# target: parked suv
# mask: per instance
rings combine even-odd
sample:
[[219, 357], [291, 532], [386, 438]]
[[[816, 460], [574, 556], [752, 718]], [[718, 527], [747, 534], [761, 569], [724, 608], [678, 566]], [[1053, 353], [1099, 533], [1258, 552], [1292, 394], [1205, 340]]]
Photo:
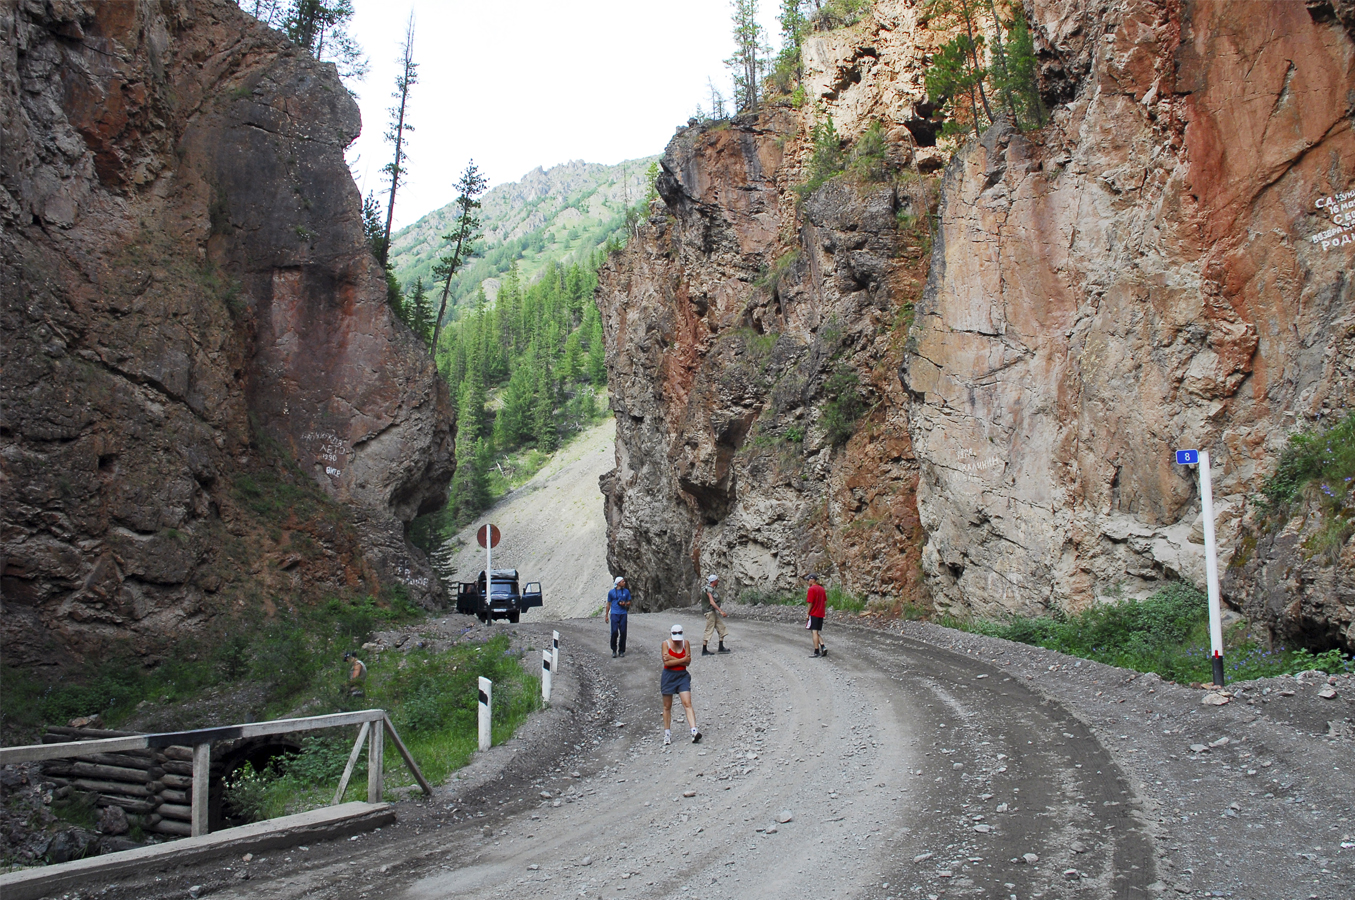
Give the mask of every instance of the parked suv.
[[487, 623], [494, 619], [506, 618], [512, 623], [519, 622], [521, 613], [531, 608], [542, 606], [543, 600], [540, 582], [527, 583], [525, 590], [519, 590], [519, 575], [517, 570], [493, 570], [489, 582], [489, 589], [486, 593], [486, 572], [482, 570], [476, 583], [459, 583], [456, 608], [459, 613], [475, 615], [483, 622]]

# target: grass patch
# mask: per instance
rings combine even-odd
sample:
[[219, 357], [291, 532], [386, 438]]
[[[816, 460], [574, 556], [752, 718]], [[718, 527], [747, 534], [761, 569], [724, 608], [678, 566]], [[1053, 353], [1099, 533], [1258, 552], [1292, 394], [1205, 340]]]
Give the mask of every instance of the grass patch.
[[[750, 605], [775, 605], [798, 606], [806, 603], [804, 594], [789, 594], [752, 588], [741, 591], [737, 598], [737, 602]], [[866, 608], [866, 602], [836, 585], [829, 585], [825, 587], [827, 598], [827, 608], [854, 614], [862, 613]]]
[[[540, 707], [540, 681], [522, 665], [523, 651], [512, 649], [507, 635], [500, 634], [483, 643], [457, 646], [440, 653], [418, 650], [407, 653], [388, 653], [371, 661], [359, 707], [385, 709], [427, 779], [433, 784], [444, 782], [449, 774], [467, 763], [478, 748], [478, 677], [488, 677], [493, 683], [492, 739], [495, 744], [508, 740], [529, 714]], [[350, 736], [328, 734], [306, 737], [300, 753], [276, 761], [261, 772], [246, 764], [230, 781], [225, 798], [230, 814], [238, 820], [256, 821], [321, 807], [331, 802], [357, 730]], [[387, 752], [384, 775], [389, 788], [415, 783], [398, 754]], [[364, 799], [366, 790], [365, 748], [344, 798], [350, 800]], [[337, 673], [325, 687], [337, 694], [345, 692], [342, 673]]]
[[1268, 512], [1267, 522], [1277, 529], [1289, 518], [1298, 502], [1305, 499], [1315, 501], [1322, 515], [1322, 526], [1305, 541], [1305, 548], [1312, 553], [1326, 555], [1333, 563], [1355, 530], [1355, 424], [1355, 411], [1327, 429], [1292, 435], [1283, 451], [1276, 471], [1267, 482], [1262, 492]]
[[48, 678], [10, 666], [0, 667], [0, 689], [6, 699], [0, 711], [0, 731], [9, 739], [11, 735], [34, 735], [48, 724], [62, 724], [75, 717], [99, 714], [110, 729], [128, 719], [143, 700], [167, 705], [187, 702], [214, 688], [253, 683], [263, 686], [263, 715], [270, 717], [292, 711], [301, 698], [335, 676], [335, 664], [345, 651], [357, 648], [377, 627], [415, 620], [424, 614], [398, 589], [381, 598], [333, 599], [317, 608], [282, 612], [261, 625], [243, 620], [218, 626], [212, 639], [180, 643], [175, 654], [150, 670], [133, 654], [108, 655], [80, 670]]
[[859, 393], [859, 378], [855, 370], [845, 362], [839, 364], [825, 382], [823, 392], [827, 399], [823, 406], [821, 423], [831, 444], [836, 446], [846, 443], [855, 431], [857, 424], [867, 407]]
[[[1078, 614], [1031, 618], [1016, 618], [1006, 622], [956, 620], [946, 616], [941, 623], [967, 631], [1038, 646], [1071, 655], [1145, 673], [1154, 672], [1166, 680], [1184, 683], [1213, 681], [1212, 663], [1209, 657], [1208, 597], [1190, 585], [1177, 583], [1167, 587], [1147, 599], [1095, 606]], [[1270, 650], [1231, 634], [1225, 642], [1225, 671], [1230, 681], [1278, 676], [1316, 668], [1334, 673], [1355, 671], [1355, 663], [1335, 650], [1315, 654], [1306, 650]]]

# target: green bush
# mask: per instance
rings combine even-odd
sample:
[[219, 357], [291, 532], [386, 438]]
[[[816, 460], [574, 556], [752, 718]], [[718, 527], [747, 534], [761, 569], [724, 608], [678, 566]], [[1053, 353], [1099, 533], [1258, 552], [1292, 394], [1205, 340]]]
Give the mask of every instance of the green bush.
[[1284, 509], [1297, 500], [1308, 485], [1319, 483], [1322, 496], [1338, 506], [1341, 498], [1352, 490], [1352, 481], [1355, 477], [1355, 411], [1328, 429], [1310, 433], [1299, 433], [1291, 436], [1282, 454], [1276, 471], [1263, 488], [1264, 497], [1273, 508]]
[[[507, 635], [500, 634], [485, 642], [455, 646], [443, 653], [424, 650], [387, 654], [369, 660], [364, 692], [356, 708], [384, 708], [429, 783], [441, 783], [454, 770], [466, 764], [478, 747], [478, 677], [487, 677], [493, 682], [492, 740], [497, 744], [507, 740], [532, 711], [540, 707], [540, 682], [522, 663], [523, 652], [512, 649]], [[256, 821], [329, 804], [350, 753], [353, 739], [329, 732], [304, 738], [301, 753], [276, 760], [261, 773], [245, 767], [228, 782], [225, 799], [234, 816]], [[414, 782], [398, 754], [387, 753], [384, 778], [391, 787]], [[342, 679], [335, 678], [321, 689], [333, 706], [351, 706], [355, 702]], [[365, 796], [365, 749], [349, 786], [348, 800]]]
[[1334, 563], [1355, 529], [1355, 411], [1327, 429], [1292, 435], [1283, 451], [1276, 471], [1268, 481], [1262, 491], [1271, 527], [1280, 527], [1288, 518], [1296, 502], [1305, 495], [1315, 499], [1321, 512], [1323, 526], [1304, 543], [1310, 552], [1325, 555]]
[[825, 382], [824, 393], [828, 399], [823, 406], [821, 423], [831, 444], [835, 446], [845, 443], [855, 431], [857, 423], [866, 410], [866, 406], [859, 393], [859, 379], [854, 369], [841, 363]]
[[810, 159], [805, 174], [805, 181], [795, 189], [801, 200], [805, 199], [825, 183], [843, 171], [845, 163], [845, 155], [841, 145], [841, 139], [835, 128], [831, 116], [826, 116], [823, 120], [814, 122], [810, 136], [812, 147]]
[[866, 182], [878, 182], [885, 181], [890, 173], [887, 155], [887, 140], [882, 124], [878, 121], [874, 121], [856, 142], [852, 149], [846, 170], [856, 179]]
[[[1192, 586], [1176, 582], [1147, 599], [1098, 605], [1077, 614], [1034, 618], [1016, 618], [1006, 622], [951, 622], [957, 628], [1041, 647], [1119, 667], [1155, 673], [1168, 680], [1187, 683], [1211, 681], [1213, 676], [1210, 654], [1207, 597]], [[1306, 650], [1268, 650], [1244, 639], [1225, 649], [1225, 669], [1229, 680], [1246, 680], [1320, 668], [1330, 672], [1355, 670], [1355, 664], [1335, 650], [1316, 655]]]

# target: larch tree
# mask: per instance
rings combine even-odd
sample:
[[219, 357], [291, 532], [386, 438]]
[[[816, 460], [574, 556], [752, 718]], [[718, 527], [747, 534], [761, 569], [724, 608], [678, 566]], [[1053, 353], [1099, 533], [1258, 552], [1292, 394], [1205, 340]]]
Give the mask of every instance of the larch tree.
[[291, 4], [281, 18], [281, 30], [294, 42], [303, 47], [316, 59], [335, 63], [340, 77], [361, 79], [367, 71], [367, 63], [360, 47], [348, 32], [348, 27], [354, 14], [354, 10], [351, 0], [291, 0]]
[[432, 346], [435, 353], [446, 312], [452, 279], [476, 253], [476, 243], [480, 238], [481, 221], [475, 212], [482, 206], [479, 198], [487, 186], [487, 179], [481, 175], [475, 163], [471, 159], [456, 186], [458, 195], [455, 201], [458, 211], [456, 222], [452, 232], [441, 237], [450, 252], [440, 257], [433, 269], [433, 274], [444, 281], [439, 308], [434, 322]]
[[410, 11], [400, 61], [401, 68], [396, 80], [396, 88], [392, 95], [398, 104], [389, 109], [391, 120], [384, 138], [395, 147], [393, 159], [381, 169], [389, 181], [389, 194], [383, 234], [378, 257], [384, 267], [387, 263], [397, 190], [402, 175], [407, 174], [404, 166], [407, 156], [404, 144], [406, 133], [414, 130], [414, 126], [408, 122], [408, 105], [411, 87], [417, 83], [418, 64], [414, 62], [413, 51], [415, 28], [414, 14]]
[[766, 55], [769, 51], [765, 44], [764, 32], [757, 20], [758, 0], [731, 0], [733, 31], [735, 42], [735, 54], [724, 62], [732, 71], [735, 90], [735, 105], [737, 113], [757, 109], [759, 98], [759, 84], [766, 65]]

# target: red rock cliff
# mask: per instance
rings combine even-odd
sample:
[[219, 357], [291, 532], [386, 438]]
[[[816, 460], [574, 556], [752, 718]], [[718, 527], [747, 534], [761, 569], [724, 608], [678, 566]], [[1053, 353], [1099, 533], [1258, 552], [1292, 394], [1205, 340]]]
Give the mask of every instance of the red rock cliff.
[[376, 590], [400, 582], [425, 603], [442, 598], [440, 583], [403, 537], [403, 523], [443, 502], [450, 475], [453, 408], [426, 352], [389, 313], [382, 275], [362, 236], [357, 193], [342, 157], [360, 127], [356, 106], [329, 65], [316, 62], [224, 0], [179, 3], [22, 3], [0, 8], [0, 129], [0, 256], [3, 260], [4, 375], [0, 465], [4, 499], [4, 640], [11, 660], [35, 653], [48, 641], [79, 651], [130, 635], [141, 648], [200, 630], [224, 611], [289, 604], [344, 589]]
[[[834, 180], [797, 208], [789, 188], [799, 181], [814, 104], [853, 142], [873, 119], [884, 124], [894, 161], [925, 171], [935, 165], [921, 75], [934, 36], [907, 0], [877, 0], [873, 16], [854, 29], [811, 37], [805, 49], [809, 106], [679, 133], [666, 155], [661, 190], [666, 206], [609, 272], [602, 290], [618, 415], [618, 469], [606, 481], [614, 567], [653, 566], [654, 590], [686, 598], [698, 572], [719, 571], [734, 590], [786, 589], [792, 572], [823, 566], [863, 595], [912, 597], [916, 577], [937, 607], [985, 615], [1079, 608], [1103, 598], [1150, 593], [1168, 578], [1204, 583], [1194, 476], [1173, 464], [1174, 447], [1211, 450], [1225, 563], [1289, 432], [1355, 405], [1355, 299], [1347, 272], [1354, 244], [1327, 200], [1355, 187], [1351, 122], [1355, 59], [1345, 3], [1030, 2], [1053, 123], [1026, 136], [1000, 124], [956, 154], [944, 173], [926, 291], [919, 297], [908, 282], [911, 233], [898, 228], [927, 210], [904, 191]], [[870, 411], [845, 447], [829, 446], [816, 431], [835, 396], [825, 385], [848, 366]], [[773, 447], [790, 485], [747, 463]], [[843, 549], [854, 530], [866, 532], [879, 566]], [[918, 299], [903, 349], [888, 336]], [[751, 366], [757, 349], [770, 347], [754, 378], [729, 374]], [[897, 381], [878, 372], [898, 352]]]

